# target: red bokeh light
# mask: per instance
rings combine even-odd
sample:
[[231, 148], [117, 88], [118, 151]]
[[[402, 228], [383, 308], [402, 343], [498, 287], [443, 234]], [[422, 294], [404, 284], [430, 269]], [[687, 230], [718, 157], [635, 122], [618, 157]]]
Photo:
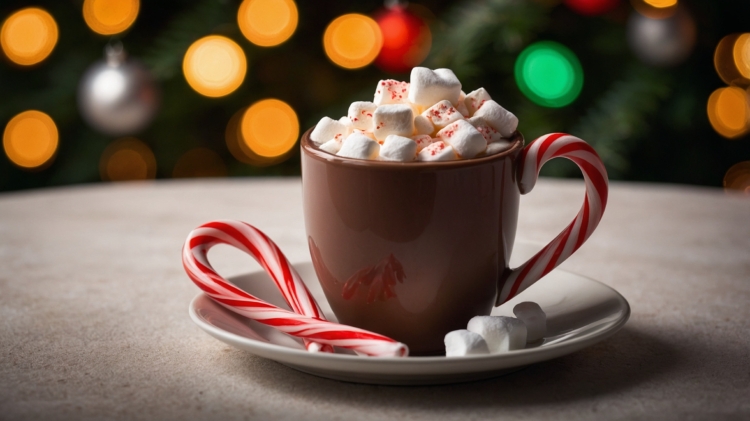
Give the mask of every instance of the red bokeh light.
[[619, 4], [619, 0], [565, 0], [564, 4], [576, 12], [582, 15], [592, 16], [599, 15], [609, 12]]
[[430, 50], [432, 37], [429, 27], [422, 19], [405, 8], [401, 7], [393, 7], [375, 16], [375, 19], [380, 27], [383, 37], [383, 44], [380, 52], [375, 61], [376, 65], [383, 70], [396, 73], [407, 72], [413, 67], [420, 64], [426, 57]]

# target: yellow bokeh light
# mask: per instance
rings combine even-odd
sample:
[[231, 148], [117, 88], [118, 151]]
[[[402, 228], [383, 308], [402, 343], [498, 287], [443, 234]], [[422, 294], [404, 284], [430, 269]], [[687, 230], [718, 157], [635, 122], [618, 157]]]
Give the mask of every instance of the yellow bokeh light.
[[237, 17], [238, 24], [244, 36], [251, 42], [257, 45], [266, 47], [280, 44], [289, 39], [296, 29], [298, 22], [298, 10], [293, 0], [244, 0], [239, 9]]
[[247, 69], [247, 62], [245, 54], [238, 44], [226, 37], [213, 35], [199, 39], [188, 48], [183, 61], [183, 72], [188, 83], [196, 92], [209, 97], [219, 97], [227, 95], [236, 90], [243, 83]]
[[50, 162], [57, 150], [59, 137], [57, 128], [53, 120], [46, 114], [39, 111], [32, 110], [23, 112], [12, 118], [5, 128], [3, 139], [3, 147], [8, 158], [16, 165], [23, 168], [37, 168]]
[[739, 137], [747, 133], [750, 123], [750, 106], [748, 103], [748, 95], [746, 91], [737, 87], [728, 87], [718, 89], [712, 93], [709, 98], [707, 110], [710, 122], [714, 129], [721, 135], [730, 139]]
[[244, 113], [239, 124], [239, 132], [243, 143], [253, 154], [256, 161], [260, 158], [261, 160], [278, 162], [278, 158], [285, 157], [292, 149], [296, 143], [299, 135], [299, 124], [297, 116], [293, 109], [286, 103], [275, 99], [265, 99], [257, 102], [248, 108]]
[[725, 175], [723, 182], [723, 185], [726, 191], [733, 191], [743, 193], [747, 196], [750, 196], [750, 161], [745, 161], [734, 165], [729, 169]]
[[363, 67], [371, 63], [378, 55], [383, 43], [383, 36], [377, 23], [369, 17], [359, 14], [347, 14], [337, 18], [329, 24], [324, 33], [324, 48], [329, 59], [339, 66], [350, 69]]
[[47, 12], [38, 8], [26, 8], [18, 11], [9, 16], [4, 22], [0, 31], [0, 46], [7, 57], [13, 62], [20, 65], [32, 65], [43, 61], [53, 50], [58, 40], [58, 27], [52, 16]]
[[130, 27], [136, 19], [140, 8], [140, 0], [85, 0], [83, 6], [83, 16], [86, 23], [94, 32], [104, 35], [111, 35], [121, 33]]
[[135, 138], [123, 138], [112, 143], [106, 148], [102, 154], [99, 167], [102, 180], [109, 181], [121, 181], [153, 179], [156, 175], [156, 160], [154, 155], [150, 148], [143, 142]]
[[644, 2], [653, 7], [658, 8], [667, 8], [676, 6], [678, 2], [678, 0], [644, 0]]
[[180, 157], [175, 165], [172, 176], [175, 178], [214, 177], [223, 177], [227, 175], [227, 170], [225, 164], [217, 153], [207, 148], [195, 148], [187, 152]]

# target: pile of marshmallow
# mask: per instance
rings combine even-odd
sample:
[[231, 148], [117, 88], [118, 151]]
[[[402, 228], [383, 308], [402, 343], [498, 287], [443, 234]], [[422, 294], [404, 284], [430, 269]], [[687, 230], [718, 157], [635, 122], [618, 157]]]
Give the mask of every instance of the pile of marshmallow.
[[450, 69], [431, 70], [423, 67], [416, 67], [411, 70], [410, 83], [393, 80], [380, 80], [372, 102], [361, 101], [352, 103], [349, 108], [348, 115], [337, 120], [326, 117], [322, 118], [310, 135], [310, 139], [323, 151], [343, 157], [363, 159], [407, 162], [412, 161], [444, 161], [471, 158], [499, 153], [511, 147], [510, 139], [517, 129], [518, 118], [493, 101], [485, 89], [481, 88], [466, 94], [461, 90], [461, 83]]
[[465, 329], [450, 332], [445, 336], [446, 356], [457, 356], [491, 354], [496, 354], [518, 349], [524, 349], [527, 343], [532, 343], [544, 338], [546, 331], [546, 315], [538, 304], [533, 302], [522, 302], [515, 306], [513, 311], [517, 318], [501, 316], [477, 316], [472, 318]]

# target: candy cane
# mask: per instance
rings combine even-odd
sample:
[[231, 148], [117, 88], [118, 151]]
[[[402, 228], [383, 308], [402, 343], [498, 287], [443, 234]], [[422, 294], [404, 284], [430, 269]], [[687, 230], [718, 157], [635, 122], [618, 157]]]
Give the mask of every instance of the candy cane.
[[[327, 321], [319, 307], [296, 271], [273, 241], [255, 227], [239, 221], [223, 220], [207, 223], [190, 232], [183, 248], [182, 257], [183, 265], [190, 279], [212, 299], [226, 308], [239, 314], [278, 329], [283, 332], [304, 339], [306, 348], [310, 351], [333, 352], [333, 346], [351, 349], [359, 353], [374, 356], [408, 356], [407, 346], [382, 335], [357, 328]], [[257, 260], [274, 281], [292, 310], [288, 311], [268, 303], [236, 287], [217, 274], [207, 259], [207, 250], [218, 244], [227, 244], [248, 253]]]
[[499, 305], [520, 293], [560, 264], [581, 246], [589, 237], [600, 221], [606, 206], [608, 193], [608, 179], [606, 170], [600, 158], [591, 146], [579, 138], [564, 133], [556, 133], [542, 136], [524, 148], [520, 157], [519, 174], [519, 186], [522, 194], [530, 193], [536, 182], [541, 166], [549, 160], [558, 157], [564, 157], [576, 163], [583, 173], [586, 187], [586, 194], [583, 206], [574, 221], [543, 249], [521, 266], [506, 273], [496, 304]]

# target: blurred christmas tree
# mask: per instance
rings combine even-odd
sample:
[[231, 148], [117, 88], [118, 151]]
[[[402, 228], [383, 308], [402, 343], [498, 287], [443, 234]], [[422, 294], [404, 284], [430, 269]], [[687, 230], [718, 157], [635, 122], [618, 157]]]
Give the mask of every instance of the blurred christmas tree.
[[[24, 164], [23, 157], [7, 149], [0, 161], [0, 191], [113, 179], [300, 174], [294, 129], [277, 145], [249, 144], [246, 138], [263, 134], [251, 121], [298, 122], [302, 132], [323, 116], [344, 116], [350, 102], [371, 98], [376, 81], [387, 78], [408, 79], [408, 63], [422, 61], [427, 50], [402, 49], [395, 34], [421, 44], [433, 42], [423, 66], [453, 68], [467, 92], [483, 86], [504, 106], [517, 114], [527, 142], [549, 131], [567, 131], [592, 143], [605, 160], [612, 178], [719, 185], [731, 164], [750, 159], [750, 144], [744, 130], [733, 132], [734, 142], [719, 136], [705, 114], [710, 93], [723, 85], [713, 66], [714, 49], [724, 35], [747, 30], [747, 0], [647, 0], [565, 0], [439, 0], [414, 2], [401, 9], [377, 0], [355, 2], [277, 0], [296, 9], [296, 21], [288, 13], [275, 39], [255, 30], [268, 24], [246, 0], [167, 0], [140, 4], [136, 0], [38, 1], [4, 0], [0, 15], [8, 23], [20, 10], [37, 6], [50, 14], [58, 28], [53, 51], [39, 63], [27, 65], [3, 44], [6, 60], [0, 66], [0, 125], [16, 128], [24, 126], [14, 115], [37, 109], [50, 117], [60, 137], [49, 161]], [[333, 19], [351, 13], [373, 16], [384, 30], [384, 47], [375, 64], [348, 70], [332, 63], [323, 46], [323, 35]], [[201, 67], [207, 53], [227, 64], [218, 76]], [[564, 176], [576, 174], [572, 164], [546, 165], [544, 174]], [[102, 15], [96, 4], [113, 5], [124, 17]], [[552, 79], [534, 74], [540, 68], [563, 69]], [[125, 91], [113, 92], [113, 77], [127, 81]], [[120, 110], [107, 109], [107, 99], [121, 98]], [[732, 84], [747, 88], [742, 77]], [[105, 65], [105, 47], [110, 51]]]

